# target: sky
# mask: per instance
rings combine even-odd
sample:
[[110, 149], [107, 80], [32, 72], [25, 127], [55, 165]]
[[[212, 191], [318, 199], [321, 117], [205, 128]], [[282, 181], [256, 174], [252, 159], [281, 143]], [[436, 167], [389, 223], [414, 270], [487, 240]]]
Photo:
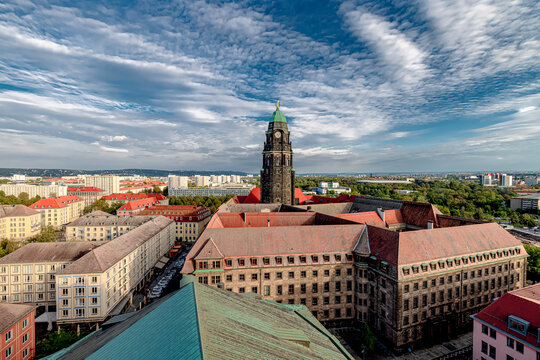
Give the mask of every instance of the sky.
[[1, 1], [0, 6], [0, 167], [87, 169], [145, 168], [152, 169], [233, 170], [257, 173], [262, 165], [261, 153], [268, 121], [278, 101], [289, 123], [296, 173], [519, 170], [540, 170], [540, 1], [493, 0], [329, 1], [244, 1], [230, 2], [197, 0], [157, 1]]

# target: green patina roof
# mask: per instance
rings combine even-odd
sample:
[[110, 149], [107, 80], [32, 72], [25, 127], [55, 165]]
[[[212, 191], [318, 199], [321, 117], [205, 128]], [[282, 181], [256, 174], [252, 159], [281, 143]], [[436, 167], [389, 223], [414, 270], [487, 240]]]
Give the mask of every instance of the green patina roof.
[[270, 119], [270, 122], [281, 122], [285, 123], [287, 122], [285, 117], [281, 111], [277, 108], [272, 115]]

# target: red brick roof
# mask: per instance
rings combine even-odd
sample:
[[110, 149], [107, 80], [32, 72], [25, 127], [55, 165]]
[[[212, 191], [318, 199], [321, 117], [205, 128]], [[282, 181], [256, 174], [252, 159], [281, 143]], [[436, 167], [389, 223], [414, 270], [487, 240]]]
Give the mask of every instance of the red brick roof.
[[22, 319], [35, 310], [35, 307], [30, 305], [16, 304], [4, 303], [0, 303], [0, 334]]
[[155, 205], [149, 207], [138, 214], [141, 215], [162, 215], [171, 218], [173, 218], [178, 221], [192, 221], [196, 222], [205, 219], [211, 215], [211, 211], [206, 207], [201, 205], [197, 206], [191, 205]]
[[302, 226], [315, 225], [327, 225], [350, 224], [355, 224], [352, 221], [333, 216], [312, 212], [296, 212], [292, 213], [270, 212], [246, 212], [228, 213], [223, 212], [214, 214], [206, 228], [235, 228], [258, 227]]
[[411, 202], [404, 202], [400, 210], [403, 220], [406, 224], [426, 228], [428, 221], [433, 221], [434, 226], [438, 226], [437, 215], [442, 213], [433, 205], [429, 203]]
[[41, 199], [28, 207], [35, 209], [50, 208], [61, 208], [67, 206], [72, 203], [80, 201], [84, 201], [83, 199], [77, 196], [71, 195], [68, 195], [55, 198], [49, 198]]
[[[369, 247], [372, 255], [375, 255], [378, 259], [383, 260], [394, 266], [419, 263], [439, 259], [444, 259], [452, 257], [479, 253], [512, 247], [521, 246], [521, 242], [496, 223], [486, 223], [463, 226], [399, 232], [368, 226]], [[525, 253], [523, 247], [521, 252]]]
[[[489, 305], [476, 315], [475, 318], [485, 322], [520, 339], [538, 347], [538, 330], [540, 327], [540, 283], [533, 285], [506, 293], [500, 298]], [[527, 337], [513, 330], [508, 327], [508, 315], [516, 316], [530, 323], [527, 334]]]
[[336, 217], [353, 221], [359, 223], [380, 227], [386, 227], [385, 223], [376, 211], [368, 211], [370, 212], [353, 213], [333, 215]]
[[149, 198], [146, 198], [132, 201], [128, 202], [118, 209], [120, 211], [134, 210], [136, 209], [145, 208], [157, 203], [158, 201], [153, 197]]
[[86, 187], [70, 188], [66, 189], [70, 192], [101, 192], [105, 190], [95, 187], [88, 187], [84, 186]]
[[[325, 197], [314, 195], [307, 195], [303, 194], [302, 190], [298, 188], [295, 188], [295, 198], [299, 200], [300, 205], [313, 203], [314, 204], [338, 203], [345, 202], [353, 202], [356, 196], [352, 195], [342, 194], [336, 198], [329, 197]], [[248, 196], [235, 196], [233, 202], [237, 203], [250, 204], [260, 203], [261, 199], [261, 193], [260, 188], [253, 188]]]
[[118, 200], [122, 201], [131, 200], [136, 200], [150, 198], [155, 198], [159, 201], [167, 199], [168, 198], [163, 195], [158, 193], [139, 193], [135, 194], [127, 193], [114, 193], [116, 194], [112, 194], [104, 196], [103, 195], [103, 199], [108, 200]]

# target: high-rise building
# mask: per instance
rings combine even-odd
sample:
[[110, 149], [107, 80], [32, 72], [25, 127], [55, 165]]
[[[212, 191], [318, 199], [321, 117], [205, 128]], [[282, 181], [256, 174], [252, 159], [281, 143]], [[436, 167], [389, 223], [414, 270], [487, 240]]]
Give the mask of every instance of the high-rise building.
[[501, 178], [499, 184], [500, 186], [509, 187], [513, 185], [513, 178], [511, 175], [503, 174], [502, 173]]
[[488, 186], [492, 185], [492, 175], [490, 174], [484, 174], [480, 175], [480, 181], [482, 185]]
[[87, 187], [94, 187], [102, 189], [106, 192], [104, 195], [108, 195], [114, 193], [120, 193], [120, 177], [115, 175], [88, 175], [84, 177], [85, 185]]
[[183, 176], [169, 175], [168, 178], [168, 187], [169, 189], [176, 188], [187, 188], [188, 186], [189, 179], [187, 176]]
[[290, 133], [288, 130], [286, 118], [279, 109], [279, 100], [276, 108], [269, 122], [263, 153], [263, 166], [261, 170], [261, 203], [281, 203], [290, 205], [294, 203], [295, 198], [294, 194], [295, 172], [293, 168], [293, 157], [292, 146], [290, 140]]
[[39, 196], [42, 198], [46, 198], [58, 196], [63, 196], [67, 195], [67, 186], [63, 185], [47, 185], [43, 186], [37, 185], [15, 184], [17, 185], [9, 184], [0, 185], [0, 191], [4, 192], [5, 195], [10, 196], [8, 195], [18, 196], [22, 193], [27, 193], [30, 199]]
[[195, 175], [195, 185], [198, 187], [210, 186], [210, 176]]

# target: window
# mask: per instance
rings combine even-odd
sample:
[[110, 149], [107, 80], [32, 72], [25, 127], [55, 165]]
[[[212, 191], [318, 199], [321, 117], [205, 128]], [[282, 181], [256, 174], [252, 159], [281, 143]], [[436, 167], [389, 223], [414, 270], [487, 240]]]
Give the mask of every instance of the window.
[[266, 296], [270, 295], [270, 287], [269, 285], [265, 285], [263, 290], [263, 294]]
[[289, 279], [294, 279], [294, 272], [289, 272], [288, 275]]
[[226, 275], [226, 280], [227, 282], [231, 282], [232, 280], [232, 275]]
[[303, 278], [307, 277], [306, 276], [306, 271], [301, 271], [300, 273], [300, 277]]
[[312, 305], [314, 306], [318, 305], [318, 298], [314, 297], [312, 299]]
[[282, 272], [276, 272], [276, 278], [278, 279], [282, 279]]
[[227, 267], [231, 267], [232, 265], [232, 260], [230, 259], [226, 259], [225, 262], [225, 266]]
[[245, 266], [245, 259], [241, 259], [243, 258], [239, 259], [238, 260], [238, 266], [243, 266], [241, 267]]
[[277, 295], [282, 295], [282, 285], [278, 285], [276, 288], [276, 291]]
[[496, 348], [494, 346], [490, 345], [489, 348], [489, 357], [493, 359], [496, 359]]
[[290, 264], [294, 264], [294, 256], [288, 256], [287, 259], [288, 263]]
[[319, 262], [318, 257], [317, 255], [313, 255], [311, 256], [312, 260], [312, 263], [317, 263]]
[[288, 293], [290, 294], [294, 294], [294, 284], [290, 284], [288, 288]]
[[12, 339], [13, 335], [13, 330], [8, 331], [5, 335], [5, 341], [6, 343], [10, 341]]
[[10, 357], [12, 354], [12, 347], [10, 347], [6, 349], [5, 352], [5, 357], [6, 359]]
[[516, 345], [515, 350], [520, 353], [523, 354], [524, 352], [524, 344], [518, 341], [515, 342]]
[[269, 280], [270, 278], [270, 273], [264, 273], [264, 278], [265, 280]]
[[250, 262], [251, 266], [257, 266], [257, 258], [250, 258]]
[[330, 256], [328, 255], [323, 255], [323, 261], [325, 262], [329, 262], [330, 260]]
[[253, 273], [252, 275], [251, 273], [251, 279], [252, 281], [256, 281], [258, 277], [258, 274], [257, 273]]
[[275, 261], [277, 265], [281, 265], [282, 263], [282, 257], [275, 257]]
[[312, 286], [312, 291], [313, 293], [317, 293], [318, 291], [318, 283], [313, 283]]
[[404, 292], [407, 293], [409, 292], [409, 285], [407, 284], [408, 285], [404, 285]]
[[482, 341], [481, 344], [481, 352], [485, 354], [488, 354], [488, 344], [486, 342]]
[[506, 360], [514, 360], [514, 357], [511, 356], [507, 354], [506, 356]]
[[239, 281], [245, 281], [245, 274], [239, 274]]
[[317, 270], [313, 270], [312, 272], [312, 276], [315, 277], [319, 276], [318, 275], [318, 271]]
[[306, 256], [302, 255], [300, 256], [299, 257], [300, 263], [306, 263], [307, 259], [306, 261]]
[[403, 325], [408, 325], [409, 323], [409, 317], [407, 316], [406, 315], [403, 319]]
[[23, 350], [22, 354], [23, 358], [24, 358], [28, 357], [29, 353], [29, 349], [27, 348]]
[[494, 339], [496, 339], [496, 331], [494, 329], [490, 328], [490, 332], [489, 336]]
[[28, 340], [28, 333], [27, 333], [23, 335], [22, 339], [22, 343], [25, 344]]
[[410, 300], [406, 299], [404, 301], [404, 309], [405, 311], [409, 310], [409, 301]]
[[514, 339], [513, 339], [509, 337], [507, 337], [507, 347], [509, 347], [513, 349], [514, 349]]
[[28, 327], [28, 319], [24, 319], [22, 322], [22, 329], [26, 329], [24, 328]]

